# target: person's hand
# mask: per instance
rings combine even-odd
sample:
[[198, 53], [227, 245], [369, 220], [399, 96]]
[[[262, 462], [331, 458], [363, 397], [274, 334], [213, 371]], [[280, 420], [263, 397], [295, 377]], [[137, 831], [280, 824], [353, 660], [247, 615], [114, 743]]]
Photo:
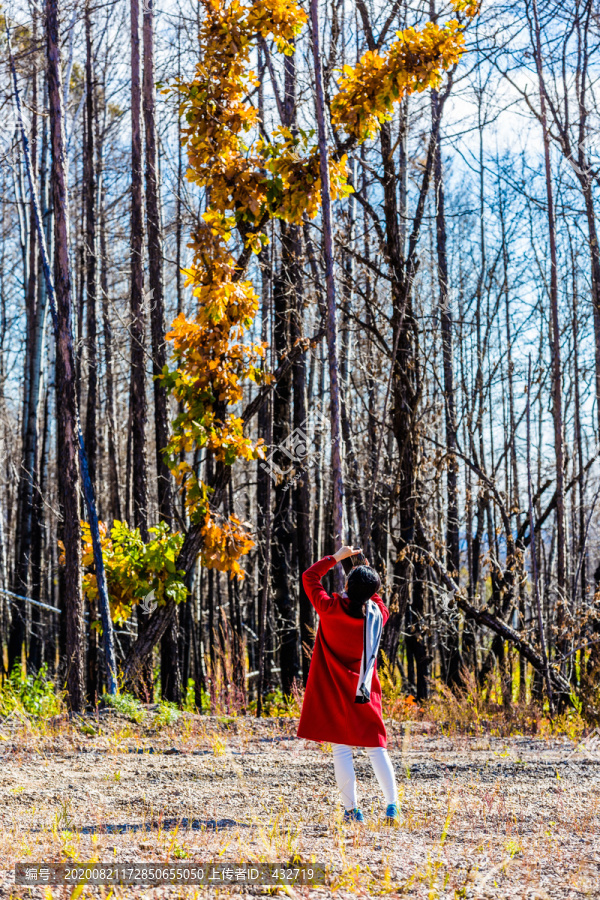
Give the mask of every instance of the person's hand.
[[361, 548], [353, 548], [349, 546], [343, 546], [333, 555], [336, 562], [340, 562], [344, 559], [354, 556], [362, 552]]

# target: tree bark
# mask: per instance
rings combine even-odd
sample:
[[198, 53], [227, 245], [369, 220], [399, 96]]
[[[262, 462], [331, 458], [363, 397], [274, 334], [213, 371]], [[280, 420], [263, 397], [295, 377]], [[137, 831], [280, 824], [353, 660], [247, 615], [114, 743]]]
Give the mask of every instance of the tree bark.
[[[453, 341], [453, 318], [450, 306], [446, 232], [445, 203], [441, 146], [441, 137], [437, 137], [435, 155], [434, 178], [436, 209], [436, 227], [440, 321], [441, 326], [446, 442], [448, 456], [447, 469], [447, 533], [446, 537], [448, 568], [454, 572], [458, 584], [460, 565], [459, 544], [458, 493], [457, 475], [458, 469], [455, 453], [457, 437], [454, 384]], [[433, 118], [437, 118], [438, 92], [432, 91]]]
[[[263, 696], [265, 692], [267, 669], [266, 653], [268, 642], [268, 619], [271, 581], [270, 577], [271, 567], [271, 548], [272, 544], [271, 537], [271, 478], [267, 477], [266, 486], [264, 517], [264, 535], [265, 549], [264, 570], [266, 575], [261, 586], [259, 609], [259, 633], [258, 666], [257, 701], [256, 716], [261, 717], [263, 704]], [[267, 445], [272, 447], [273, 439], [273, 410], [272, 403], [269, 403], [266, 438]]]
[[[42, 601], [42, 589], [44, 537], [48, 513], [44, 503], [44, 493], [46, 489], [48, 465], [49, 415], [49, 387], [44, 376], [44, 358], [43, 351], [48, 305], [48, 293], [39, 254], [37, 261], [37, 327], [40, 338], [40, 391], [44, 392], [41, 445], [36, 460], [36, 468], [33, 513], [30, 587], [32, 600]], [[36, 672], [47, 659], [46, 651], [49, 643], [47, 630], [44, 626], [44, 618], [41, 608], [33, 606], [32, 615], [32, 635], [30, 645], [30, 666]], [[47, 119], [42, 122], [42, 143], [40, 165], [40, 192], [42, 219], [46, 220], [49, 210], [48, 147], [48, 128]]]
[[[272, 529], [271, 580], [274, 601], [279, 618], [278, 627], [279, 632], [281, 681], [284, 694], [289, 695], [299, 672], [300, 664], [298, 646], [297, 607], [292, 587], [297, 530], [294, 526], [294, 511], [292, 501], [297, 491], [297, 483], [284, 476], [275, 480]], [[292, 333], [299, 296], [299, 283], [300, 279], [299, 254], [300, 228], [282, 222], [280, 231], [281, 245], [280, 268], [273, 287], [273, 340], [279, 366], [286, 359], [292, 347]], [[301, 473], [305, 454], [303, 442], [289, 444], [292, 406], [293, 367], [290, 367], [285, 376], [277, 381], [273, 395], [273, 447], [278, 448], [276, 460], [294, 478]], [[296, 75], [295, 54], [284, 58], [284, 93], [280, 108], [283, 125], [296, 132]], [[305, 424], [303, 419], [299, 424], [300, 429]]]
[[[30, 198], [28, 236], [28, 266], [24, 273], [26, 277], [26, 341], [23, 386], [23, 443], [17, 495], [16, 563], [12, 581], [12, 589], [15, 594], [28, 595], [30, 587], [30, 573], [35, 485], [35, 473], [38, 436], [38, 427], [43, 341], [43, 335], [40, 331], [39, 308], [36, 303], [37, 291], [37, 257], [38, 249], [33, 198]], [[12, 605], [12, 613], [7, 650], [9, 670], [21, 659], [22, 648], [26, 638], [27, 610], [24, 602], [15, 599]], [[31, 146], [33, 177], [37, 171], [37, 128], [38, 74], [35, 66], [32, 75], [32, 103]], [[33, 40], [37, 45], [37, 16], [34, 9], [34, 25]]]
[[[95, 142], [95, 111], [96, 104], [91, 13], [89, 0], [85, 7], [85, 29], [86, 51], [85, 80], [86, 101], [83, 158], [83, 171], [85, 206], [85, 268], [87, 327], [86, 341], [87, 361], [87, 398], [85, 428], [85, 441], [91, 482], [96, 490], [97, 460], [97, 423], [96, 419], [97, 399], [97, 291], [96, 187]], [[98, 616], [97, 603], [92, 599], [88, 604], [87, 695], [92, 699], [98, 696], [100, 685], [98, 632], [88, 627]]]
[[152, 345], [152, 363], [154, 398], [158, 505], [160, 518], [171, 526], [172, 516], [172, 479], [162, 451], [166, 448], [169, 439], [168, 426], [168, 411], [166, 390], [158, 378], [167, 362], [165, 334], [165, 304], [163, 280], [163, 246], [159, 189], [157, 140], [155, 116], [154, 51], [153, 43], [154, 23], [153, 0], [147, 0], [144, 4], [143, 27], [144, 60], [143, 65], [143, 97], [146, 161], [146, 217], [147, 221], [150, 300], [150, 314]]
[[[449, 86], [436, 108], [436, 115], [433, 119], [426, 163], [409, 239], [406, 259], [400, 251], [396, 191], [396, 175], [392, 152], [391, 136], [387, 122], [382, 126], [380, 137], [383, 177], [386, 252], [392, 272], [392, 324], [394, 340], [390, 365], [390, 378], [384, 403], [384, 421], [390, 391], [392, 398], [391, 416], [393, 433], [398, 447], [399, 465], [397, 492], [398, 511], [400, 520], [399, 535], [396, 540], [397, 560], [394, 567], [394, 595], [392, 599], [390, 619], [383, 636], [382, 647], [390, 660], [395, 661], [398, 650], [401, 627], [410, 598], [411, 573], [409, 559], [403, 550], [414, 541], [415, 527], [415, 455], [417, 447], [414, 417], [420, 400], [420, 388], [418, 368], [414, 350], [414, 335], [415, 325], [412, 306], [412, 287], [418, 264], [416, 255], [434, 163], [435, 151], [443, 105], [449, 91]], [[377, 475], [383, 440], [383, 429], [379, 435], [373, 476]], [[372, 488], [367, 509], [367, 526], [372, 508], [373, 492]]]
[[[163, 452], [168, 442], [168, 411], [166, 391], [158, 377], [167, 363], [165, 332], [165, 307], [163, 277], [163, 249], [159, 191], [157, 141], [155, 117], [154, 51], [153, 41], [154, 25], [153, 0], [149, 0], [144, 4], [143, 29], [144, 60], [143, 65], [143, 101], [145, 132], [146, 170], [146, 213], [148, 240], [153, 389], [158, 506], [160, 519], [172, 525], [172, 493], [171, 476]], [[181, 689], [180, 663], [178, 651], [178, 616], [175, 615], [161, 642], [161, 677], [163, 696], [173, 702], [181, 702]]]
[[[351, 339], [351, 331], [350, 326], [354, 284], [356, 275], [354, 261], [353, 246], [356, 218], [356, 199], [354, 195], [349, 199], [348, 231], [346, 241], [348, 250], [342, 254], [344, 278], [342, 288], [342, 339], [340, 351], [341, 398], [340, 398], [341, 426], [344, 448], [346, 475], [346, 517], [349, 531], [345, 537], [350, 543], [359, 542], [366, 530], [365, 509], [361, 488], [360, 471], [350, 419], [352, 414], [350, 382], [350, 358], [354, 349]], [[353, 165], [352, 184], [356, 182], [356, 165]], [[357, 529], [353, 529], [356, 518]], [[368, 555], [369, 549], [363, 548]]]
[[64, 583], [64, 613], [66, 620], [66, 677], [69, 705], [72, 711], [81, 711], [85, 702], [85, 687], [83, 657], [83, 608], [81, 590], [81, 546], [79, 516], [79, 471], [75, 364], [71, 328], [71, 281], [69, 261], [69, 219], [64, 112], [62, 104], [62, 82], [58, 0], [46, 0], [46, 19], [49, 105], [52, 154], [52, 194], [54, 214], [54, 276], [57, 322], [56, 383], [58, 421], [57, 432], [59, 460], [59, 492], [62, 520], [61, 532], [65, 550]]
[[[343, 542], [343, 524], [344, 490], [341, 448], [340, 402], [337, 339], [336, 306], [336, 294], [334, 272], [333, 233], [330, 183], [329, 176], [329, 153], [326, 122], [318, 11], [318, 0], [310, 0], [310, 11], [312, 47], [315, 76], [315, 97], [320, 164], [323, 241], [325, 264], [326, 298], [326, 319], [330, 390], [331, 450], [331, 470], [333, 486], [333, 542]], [[336, 567], [334, 577], [338, 590], [342, 582], [340, 567]]]
[[[439, 310], [442, 346], [443, 387], [447, 460], [446, 479], [446, 552], [447, 566], [454, 574], [457, 584], [460, 584], [460, 564], [458, 486], [458, 465], [455, 453], [457, 444], [456, 409], [454, 384], [453, 335], [453, 318], [450, 306], [443, 168], [440, 128], [435, 145], [434, 176], [436, 231], [437, 269], [439, 292]], [[449, 627], [447, 633], [447, 668], [451, 683], [460, 677], [461, 660], [458, 628]], [[439, 109], [439, 94], [435, 89], [432, 93], [432, 121], [442, 121]], [[435, 13], [435, 6], [431, 3], [432, 17]]]
[[[183, 311], [183, 295], [182, 258], [181, 254], [182, 246], [182, 212], [183, 172], [183, 150], [181, 138], [181, 117], [177, 116], [177, 179], [176, 212], [175, 230], [176, 242], [176, 281], [177, 315]], [[181, 77], [181, 13], [177, 30], [178, 51], [178, 77]]]
[[[47, 514], [44, 503], [44, 493], [46, 489], [47, 471], [47, 448], [49, 424], [49, 404], [48, 391], [46, 388], [44, 407], [42, 418], [42, 430], [40, 451], [36, 465], [36, 487], [34, 495], [31, 561], [31, 598], [38, 603], [42, 600], [42, 585], [44, 538]], [[48, 632], [47, 623], [48, 613], [38, 606], [33, 604], [31, 620], [31, 633], [28, 662], [33, 672], [38, 672], [43, 663], [47, 661]], [[44, 302], [41, 289], [38, 293], [39, 301]], [[38, 271], [38, 281], [43, 285], [43, 279]]]
[[581, 609], [585, 608], [587, 597], [587, 578], [585, 502], [584, 443], [581, 415], [581, 408], [579, 342], [580, 338], [576, 265], [575, 260], [572, 256], [572, 279], [573, 283], [572, 294], [573, 373], [574, 393], [574, 435], [579, 473], [577, 477], [578, 487], [577, 507], [578, 511], [577, 534], [577, 550], [578, 560], [573, 584], [572, 597], [573, 603], [577, 604], [577, 580], [579, 576], [579, 585]]
[[[585, 207], [588, 232], [588, 243], [590, 258], [590, 274], [592, 309], [595, 345], [595, 385], [597, 422], [600, 430], [600, 248], [596, 223], [594, 195], [594, 184], [597, 177], [587, 151], [589, 125], [589, 113], [587, 95], [590, 88], [589, 69], [593, 55], [590, 51], [589, 41], [594, 22], [594, 5], [590, 0], [570, 6], [567, 15], [572, 12], [572, 19], [564, 22], [565, 45], [562, 53], [567, 53], [567, 43], [575, 33], [577, 41], [577, 64], [574, 81], [568, 82], [571, 75], [569, 68], [563, 65], [561, 73], [564, 93], [564, 102], [561, 119], [561, 103], [554, 100], [548, 92], [545, 79], [540, 81], [540, 88], [549, 107], [555, 126], [554, 133], [549, 132], [549, 137], [554, 138], [566, 160], [571, 165], [580, 184]], [[533, 36], [536, 47], [541, 35], [541, 28], [538, 18], [536, 5], [534, 9]], [[571, 128], [577, 128], [577, 149], [572, 148]], [[576, 104], [572, 104], [571, 92], [574, 88]], [[541, 109], [536, 116], [543, 126]], [[577, 109], [577, 118], [573, 117], [572, 109]], [[545, 121], [546, 113], [544, 108], [543, 115]]]
[[85, 266], [87, 326], [86, 346], [87, 354], [87, 376], [88, 386], [85, 428], [85, 442], [92, 485], [96, 486], [97, 450], [97, 427], [96, 420], [97, 398], [97, 285], [96, 195], [95, 136], [96, 93], [95, 88], [92, 28], [90, 5], [90, 0], [87, 0], [85, 10], [86, 63], [85, 70], [86, 108], [86, 120], [83, 173], [84, 179], [86, 235], [85, 246]]
[[[300, 629], [300, 645], [302, 680], [306, 686], [310, 662], [309, 654], [313, 644], [314, 615], [312, 606], [305, 592], [301, 575], [312, 564], [310, 483], [308, 470], [305, 468], [294, 489], [294, 504], [296, 515], [296, 521]], [[294, 430], [299, 429], [306, 431], [307, 411], [306, 380], [306, 361], [303, 353], [294, 364], [292, 371], [294, 400], [293, 419]], [[295, 298], [295, 307], [292, 311], [291, 322], [291, 342], [293, 347], [302, 337], [302, 296], [300, 278], [296, 278], [295, 282], [298, 287]], [[300, 253], [300, 233], [298, 228], [295, 237], [295, 254], [297, 267]]]
[[[272, 497], [271, 484], [272, 474], [262, 460], [258, 460], [256, 467], [256, 524], [259, 541], [256, 564], [257, 572], [257, 584], [255, 608], [256, 631], [260, 634], [265, 583], [270, 583], [271, 573], [270, 559], [271, 523], [272, 512], [271, 507]], [[273, 248], [264, 250], [259, 259], [261, 279], [261, 341], [267, 345], [270, 340], [272, 268], [270, 262]], [[258, 435], [270, 450], [272, 443], [271, 405], [265, 402], [258, 411]], [[260, 647], [255, 646], [256, 664], [260, 672]], [[265, 652], [267, 648], [267, 637], [265, 634], [263, 652], [263, 677], [264, 673]], [[263, 681], [260, 676], [257, 689], [260, 696]], [[262, 68], [259, 60], [259, 81], [261, 85]], [[262, 91], [259, 87], [259, 108], [261, 108]], [[274, 353], [271, 341], [271, 355]]]
[[[289, 447], [292, 392], [292, 372], [290, 368], [283, 379], [278, 380], [273, 395], [273, 424], [272, 445], [275, 450], [275, 461], [287, 475], [276, 478], [273, 491], [274, 503], [271, 537], [271, 577], [273, 601], [277, 611], [280, 650], [279, 654], [282, 688], [285, 694], [289, 694], [294, 680], [298, 674], [299, 663], [297, 644], [296, 611], [291, 588], [293, 539], [291, 474], [302, 464], [296, 455], [296, 445]], [[295, 301], [294, 268], [294, 244], [290, 227], [281, 223], [281, 254], [280, 269], [273, 288], [273, 340], [278, 362], [282, 362], [290, 352], [290, 321]]]
[[542, 608], [539, 587], [538, 567], [535, 536], [531, 470], [531, 455], [530, 451], [531, 443], [531, 360], [529, 360], [527, 404], [527, 479], [528, 501], [528, 517], [531, 541], [530, 548], [534, 600], [536, 608], [538, 623], [538, 635], [540, 644], [543, 667], [536, 667], [539, 673], [545, 676], [550, 711], [551, 715], [553, 711], [553, 690], [548, 657]]
[[122, 517], [120, 493], [119, 464], [117, 441], [115, 392], [113, 358], [113, 334], [109, 311], [108, 258], [106, 231], [106, 217], [103, 175], [103, 142], [98, 134], [97, 139], [98, 148], [99, 214], [100, 238], [100, 281], [102, 321], [104, 344], [104, 360], [106, 395], [105, 413], [107, 422], [108, 452], [109, 519], [120, 521]]
[[[538, 14], [537, 0], [532, 0], [532, 5], [534, 24], [534, 47], [540, 99], [540, 116], [543, 136], [549, 242], [550, 250], [550, 313], [551, 321], [550, 344], [552, 368], [552, 395], [555, 454], [556, 488], [557, 585], [558, 603], [557, 626], [560, 632], [563, 627], [565, 616], [563, 606], [567, 601], [566, 594], [566, 567], [565, 550], [566, 544], [564, 486], [564, 466], [561, 357], [559, 313], [557, 246], [550, 149], [550, 137], [547, 120], [546, 107], [546, 92], [544, 82], [540, 26]], [[563, 643], [560, 637], [559, 645]]]
[[144, 235], [143, 212], [141, 90], [140, 44], [140, 0], [131, 0], [131, 106], [132, 140], [131, 233], [131, 289], [130, 300], [131, 322], [131, 373], [130, 402], [132, 425], [132, 487], [134, 524], [139, 528], [143, 541], [148, 541], [148, 500], [146, 434], [147, 407], [145, 383], [145, 319], [143, 277], [143, 245]]

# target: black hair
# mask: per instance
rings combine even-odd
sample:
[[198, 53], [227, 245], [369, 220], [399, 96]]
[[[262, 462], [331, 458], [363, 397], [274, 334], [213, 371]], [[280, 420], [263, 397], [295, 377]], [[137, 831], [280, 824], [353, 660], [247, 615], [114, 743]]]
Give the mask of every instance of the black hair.
[[369, 566], [361, 565], [353, 568], [348, 577], [346, 590], [349, 602], [347, 609], [348, 614], [355, 618], [364, 618], [363, 607], [364, 603], [374, 595], [379, 589], [381, 585], [381, 581], [377, 572]]

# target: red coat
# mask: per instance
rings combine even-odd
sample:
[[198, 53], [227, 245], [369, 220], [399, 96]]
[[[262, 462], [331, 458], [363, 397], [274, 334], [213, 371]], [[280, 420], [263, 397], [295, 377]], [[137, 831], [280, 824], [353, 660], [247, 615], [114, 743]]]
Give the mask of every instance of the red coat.
[[[376, 670], [373, 677], [370, 702], [365, 704], [354, 703], [360, 670], [363, 646], [363, 619], [352, 618], [344, 611], [344, 598], [338, 594], [328, 595], [321, 583], [321, 577], [337, 563], [331, 555], [317, 562], [304, 573], [303, 582], [308, 598], [320, 617], [297, 735], [307, 740], [345, 744], [358, 747], [386, 747], [387, 734], [382, 718], [381, 687]], [[379, 595], [374, 595], [372, 599], [381, 609], [384, 625], [390, 615]]]

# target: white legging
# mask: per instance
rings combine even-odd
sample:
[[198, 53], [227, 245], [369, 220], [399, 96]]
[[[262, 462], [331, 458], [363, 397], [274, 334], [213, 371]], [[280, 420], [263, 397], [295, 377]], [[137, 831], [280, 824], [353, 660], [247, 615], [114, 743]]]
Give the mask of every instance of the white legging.
[[[335, 777], [342, 796], [343, 805], [346, 810], [351, 810], [357, 808], [356, 780], [351, 746], [340, 744], [333, 744], [332, 747]], [[397, 803], [398, 795], [393, 768], [387, 750], [381, 747], [368, 747], [365, 748], [387, 804]]]

